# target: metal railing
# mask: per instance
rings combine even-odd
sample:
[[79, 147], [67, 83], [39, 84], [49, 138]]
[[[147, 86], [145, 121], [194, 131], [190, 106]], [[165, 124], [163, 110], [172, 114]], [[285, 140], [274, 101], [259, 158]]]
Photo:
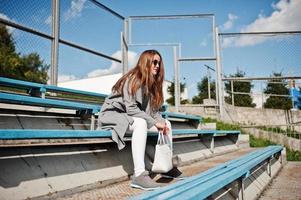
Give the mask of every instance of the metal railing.
[[241, 128], [254, 128], [269, 132], [271, 132], [277, 134], [285, 135], [285, 136], [301, 140], [301, 122], [297, 122], [299, 123], [287, 124], [269, 125], [241, 125]]
[[[14, 21], [3, 17], [5, 15], [0, 15], [0, 23], [10, 27], [14, 28], [50, 41], [51, 41], [51, 47], [50, 52], [51, 50], [50, 73], [50, 84], [57, 85], [58, 79], [58, 65], [59, 61], [58, 56], [59, 48], [59, 44], [63, 44], [87, 53], [91, 55], [92, 54], [115, 62], [122, 63], [122, 60], [113, 57], [103, 52], [94, 49], [88, 46], [81, 45], [61, 38], [60, 33], [61, 26], [60, 15], [60, 3], [63, 1], [57, 0], [48, 0], [51, 1], [51, 34], [40, 31], [35, 28], [32, 28], [19, 22]], [[111, 14], [115, 17], [123, 21], [126, 19], [121, 15], [102, 4], [96, 0], [87, 0], [92, 3], [100, 10], [102, 10]], [[16, 4], [14, 8], [19, 9], [17, 4]], [[25, 17], [29, 17], [26, 14]], [[0, 11], [1, 13], [1, 8]]]

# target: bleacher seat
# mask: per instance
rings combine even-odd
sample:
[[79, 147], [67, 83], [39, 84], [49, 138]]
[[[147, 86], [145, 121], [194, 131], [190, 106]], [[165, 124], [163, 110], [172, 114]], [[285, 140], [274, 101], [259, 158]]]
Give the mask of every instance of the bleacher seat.
[[0, 102], [4, 103], [8, 103], [24, 105], [39, 106], [55, 108], [72, 109], [76, 110], [81, 115], [85, 114], [91, 115], [91, 122], [90, 129], [94, 131], [95, 123], [95, 114], [99, 112], [102, 106], [98, 105], [89, 103], [76, 102], [75, 100], [72, 101], [66, 100], [50, 99], [46, 98], [46, 92], [55, 92], [75, 94], [90, 96], [98, 98], [105, 98], [107, 95], [96, 93], [66, 88], [59, 87], [51, 85], [47, 85], [43, 84], [24, 81], [0, 77], [0, 85], [2, 86], [9, 87], [13, 88], [26, 89], [29, 95], [9, 93], [5, 92], [0, 92]]
[[[237, 180], [242, 180], [242, 185], [244, 184], [243, 180], [250, 176], [257, 168], [261, 164], [265, 161], [268, 161], [274, 157], [278, 157], [284, 147], [276, 145], [278, 146], [270, 146], [263, 149], [257, 150], [239, 158], [225, 163], [194, 176], [187, 178], [186, 179], [156, 190], [142, 194], [131, 199], [136, 200], [169, 199], [177, 199], [181, 200], [196, 199], [205, 199], [212, 195], [219, 190], [223, 188], [229, 184]], [[244, 185], [241, 189], [243, 193]], [[271, 174], [271, 171], [268, 172]]]
[[40, 97], [45, 98], [45, 93], [48, 92], [63, 92], [67, 93], [84, 95], [89, 96], [101, 98], [104, 98], [108, 96], [105, 94], [98, 93], [80, 90], [78, 90], [50, 85], [43, 84], [25, 81], [1, 77], [0, 78], [0, 85], [2, 86], [6, 86], [14, 88], [26, 89], [27, 90], [29, 94], [34, 94], [34, 96], [36, 96], [36, 92], [40, 93]]
[[[68, 109], [73, 109], [79, 112], [91, 115], [91, 121], [90, 130], [71, 130], [61, 129], [57, 130], [41, 129], [4, 129], [0, 130], [0, 139], [5, 140], [12, 139], [16, 140], [27, 139], [36, 139], [75, 138], [96, 138], [111, 137], [111, 132], [107, 131], [95, 130], [94, 126], [95, 122], [95, 115], [101, 110], [101, 105], [89, 103], [58, 99], [50, 98], [46, 98], [46, 92], [66, 92], [72, 94], [88, 95], [97, 98], [104, 98], [108, 95], [71, 89], [48, 85], [17, 80], [0, 77], [0, 85], [8, 87], [26, 89], [30, 95], [0, 92], [0, 102], [12, 104], [49, 107]], [[163, 111], [161, 113], [163, 117], [170, 120], [172, 124], [181, 123], [186, 125], [177, 126], [173, 131], [173, 135], [189, 135], [206, 136], [206, 139], [210, 141], [210, 150], [214, 153], [214, 137], [224, 135], [228, 135], [235, 144], [237, 142], [240, 131], [201, 130], [197, 128], [202, 120], [200, 116], [169, 112], [167, 110], [167, 104], [162, 107]], [[149, 135], [157, 135], [157, 133], [149, 132]]]

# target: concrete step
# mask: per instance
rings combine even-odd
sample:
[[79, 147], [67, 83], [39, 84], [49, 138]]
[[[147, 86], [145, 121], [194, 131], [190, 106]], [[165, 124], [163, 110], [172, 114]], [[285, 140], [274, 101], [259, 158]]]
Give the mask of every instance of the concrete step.
[[[134, 189], [130, 187], [130, 180], [126, 180], [121, 182], [108, 185], [104, 187], [99, 186], [89, 190], [82, 190], [78, 189], [77, 191], [73, 190], [74, 191], [66, 191], [63, 193], [52, 195], [53, 198], [61, 200], [90, 199], [106, 199], [117, 200], [127, 199], [130, 197], [138, 195], [144, 192], [144, 191], [138, 189]], [[245, 148], [237, 151], [212, 158], [198, 162], [185, 166], [178, 168], [187, 176], [191, 176], [205, 171], [209, 169], [225, 162], [231, 160], [255, 150], [254, 148]], [[153, 178], [158, 182], [162, 183], [166, 185], [176, 182], [175, 180], [163, 178], [159, 175]]]

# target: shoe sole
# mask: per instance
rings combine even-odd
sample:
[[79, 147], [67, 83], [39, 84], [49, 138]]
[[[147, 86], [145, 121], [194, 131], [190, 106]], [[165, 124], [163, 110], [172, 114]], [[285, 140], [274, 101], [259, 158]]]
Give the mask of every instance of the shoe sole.
[[179, 180], [183, 180], [186, 178], [184, 177], [174, 177], [166, 175], [161, 175], [161, 177], [166, 178], [175, 179]]
[[154, 190], [159, 188], [161, 187], [147, 188], [143, 187], [139, 185], [133, 184], [129, 185], [133, 188], [136, 188], [148, 191]]

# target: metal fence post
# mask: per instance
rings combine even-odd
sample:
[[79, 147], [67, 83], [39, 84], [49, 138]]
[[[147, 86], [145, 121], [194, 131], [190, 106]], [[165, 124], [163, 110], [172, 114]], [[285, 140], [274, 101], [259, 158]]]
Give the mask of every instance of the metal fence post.
[[233, 84], [233, 80], [231, 80], [231, 96], [232, 102], [232, 106], [235, 106], [234, 101], [234, 91]]
[[216, 67], [217, 81], [216, 79], [218, 88], [217, 90], [218, 100], [219, 100], [218, 102], [220, 114], [220, 118], [223, 119], [223, 98], [222, 83], [223, 85], [221, 74], [221, 64], [220, 49], [218, 33], [218, 27], [215, 28], [216, 48], [216, 63], [217, 69]]
[[211, 93], [210, 80], [210, 74], [209, 67], [207, 67], [207, 73], [208, 79], [207, 77], [208, 83], [208, 99], [211, 99]]
[[60, 19], [59, 14], [59, 4], [60, 4], [59, 0], [52, 0], [52, 35], [51, 54], [51, 64], [50, 83], [52, 85], [57, 85], [58, 77], [58, 60], [59, 42], [59, 23]]
[[128, 24], [128, 19], [125, 19], [124, 22], [124, 31], [122, 35], [122, 42], [121, 40], [122, 44], [122, 61], [123, 67], [122, 71], [124, 75], [128, 70], [128, 42], [129, 40], [128, 35], [129, 37], [128, 33], [129, 29]]
[[174, 72], [175, 76], [174, 89], [175, 105], [175, 111], [177, 112], [179, 111], [180, 99], [180, 91], [179, 93], [180, 89], [179, 78], [178, 61], [177, 47], [175, 46], [173, 47], [174, 61]]

